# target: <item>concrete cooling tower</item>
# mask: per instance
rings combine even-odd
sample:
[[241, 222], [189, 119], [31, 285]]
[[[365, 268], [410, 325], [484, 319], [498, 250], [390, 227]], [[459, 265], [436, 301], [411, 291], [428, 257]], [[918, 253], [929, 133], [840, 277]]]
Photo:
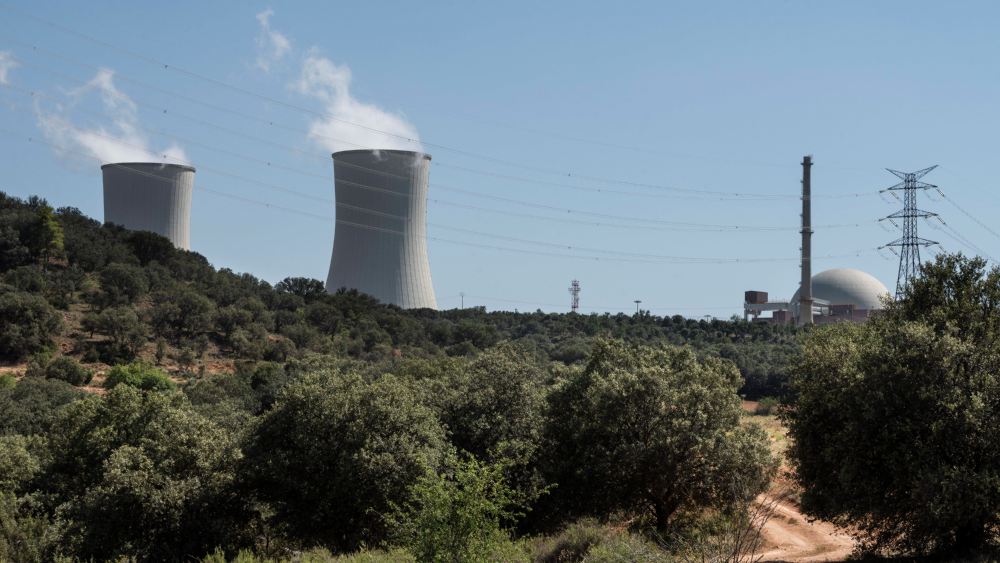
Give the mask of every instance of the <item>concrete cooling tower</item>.
[[350, 150], [333, 153], [335, 182], [336, 220], [333, 251], [326, 288], [331, 294], [342, 288], [354, 289], [372, 296], [382, 302], [406, 308], [436, 308], [426, 244], [426, 209], [430, 155], [416, 152], [396, 150]]
[[190, 216], [195, 168], [183, 165], [152, 163], [117, 163], [102, 165], [104, 192], [104, 221], [122, 226], [131, 230], [151, 231], [167, 238], [179, 249], [190, 250]]

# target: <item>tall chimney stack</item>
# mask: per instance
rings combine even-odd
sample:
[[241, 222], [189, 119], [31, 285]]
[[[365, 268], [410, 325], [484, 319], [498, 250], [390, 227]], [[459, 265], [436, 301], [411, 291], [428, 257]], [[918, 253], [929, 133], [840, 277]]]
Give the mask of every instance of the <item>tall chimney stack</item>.
[[799, 296], [799, 311], [798, 326], [813, 325], [813, 303], [811, 287], [811, 175], [812, 158], [811, 154], [803, 157], [802, 186], [801, 271], [801, 278]]

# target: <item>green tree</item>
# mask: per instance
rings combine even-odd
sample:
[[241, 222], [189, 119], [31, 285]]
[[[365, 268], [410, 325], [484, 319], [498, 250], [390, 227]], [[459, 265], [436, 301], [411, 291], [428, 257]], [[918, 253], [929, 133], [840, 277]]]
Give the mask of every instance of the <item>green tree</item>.
[[180, 394], [146, 393], [125, 384], [112, 389], [106, 398], [91, 397], [68, 406], [53, 426], [43, 488], [47, 507], [59, 516], [62, 551], [84, 559], [108, 560], [126, 556], [142, 560], [176, 560], [205, 554], [218, 545], [228, 545], [239, 531], [235, 523], [245, 516], [242, 499], [233, 490], [234, 468], [241, 456], [238, 446], [228, 432], [195, 412]]
[[104, 305], [124, 305], [133, 303], [148, 292], [149, 288], [148, 280], [143, 270], [137, 266], [120, 263], [112, 263], [105, 267], [100, 274], [102, 294], [102, 301]]
[[921, 553], [975, 551], [989, 541], [1000, 524], [1000, 440], [1000, 414], [1000, 269], [985, 271], [985, 261], [944, 254], [922, 268], [921, 276], [912, 281], [906, 295], [864, 326], [840, 326], [814, 331], [807, 339], [791, 384], [798, 400], [785, 416], [793, 443], [789, 451], [803, 488], [802, 507], [808, 513], [857, 531], [864, 547], [874, 551]]
[[88, 324], [94, 331], [108, 338], [103, 350], [103, 359], [109, 363], [133, 360], [141, 351], [147, 340], [147, 328], [133, 308], [129, 306], [107, 308], [101, 312], [92, 320], [92, 326]]
[[180, 287], [174, 291], [157, 293], [151, 314], [153, 326], [157, 334], [177, 340], [186, 337], [191, 338], [212, 330], [215, 317], [215, 306], [213, 302], [202, 294], [189, 287]]
[[654, 517], [657, 527], [664, 530], [678, 511], [688, 508], [715, 507], [726, 509], [743, 499], [733, 497], [732, 481], [747, 484], [741, 495], [755, 496], [767, 486], [774, 468], [766, 434], [756, 425], [742, 426], [740, 401], [736, 393], [741, 378], [733, 364], [716, 358], [698, 359], [693, 351], [684, 348], [635, 346], [618, 341], [601, 341], [595, 344], [588, 366], [557, 386], [552, 395], [544, 461], [550, 482], [559, 483], [551, 496], [564, 516], [592, 515], [601, 516], [617, 510], [647, 512]]
[[30, 435], [43, 434], [47, 432], [60, 409], [65, 405], [81, 398], [84, 394], [66, 382], [36, 377], [25, 377], [12, 388], [0, 388], [0, 435], [9, 435], [13, 434]]
[[107, 372], [104, 386], [110, 389], [123, 385], [145, 390], [168, 391], [176, 388], [176, 386], [163, 371], [142, 362], [134, 362], [127, 365], [116, 365]]
[[38, 256], [44, 265], [52, 258], [60, 256], [64, 249], [64, 234], [63, 229], [56, 217], [52, 208], [43, 202], [35, 210], [36, 215], [35, 223], [30, 231], [28, 246], [34, 255]]
[[369, 383], [353, 372], [321, 372], [311, 374], [288, 386], [280, 396], [277, 404], [263, 417], [247, 451], [248, 471], [255, 490], [275, 509], [275, 521], [283, 523], [291, 536], [307, 544], [321, 543], [343, 549], [356, 549], [362, 542], [373, 544], [385, 539], [385, 523], [381, 515], [388, 513], [392, 503], [402, 504], [407, 500], [410, 487], [422, 476], [439, 465], [445, 446], [444, 433], [432, 411], [418, 402], [412, 389], [389, 375]]
[[512, 561], [516, 559], [527, 559], [523, 553], [517, 557], [508, 532], [502, 525], [516, 519], [521, 498], [505, 482], [503, 465], [497, 464], [485, 464], [473, 458], [463, 460], [451, 458], [444, 471], [430, 473], [420, 477], [410, 490], [411, 501], [396, 509], [390, 520], [393, 524], [394, 540], [423, 562], [460, 563], [474, 563], [484, 561]]
[[58, 312], [41, 296], [17, 291], [6, 291], [0, 285], [0, 358], [11, 360], [18, 360], [28, 355], [48, 349], [52, 347], [52, 338], [60, 333], [62, 326], [62, 319]]
[[75, 386], [85, 385], [91, 382], [93, 375], [91, 371], [72, 358], [65, 356], [60, 356], [49, 362], [44, 369], [44, 374], [46, 378], [61, 380]]

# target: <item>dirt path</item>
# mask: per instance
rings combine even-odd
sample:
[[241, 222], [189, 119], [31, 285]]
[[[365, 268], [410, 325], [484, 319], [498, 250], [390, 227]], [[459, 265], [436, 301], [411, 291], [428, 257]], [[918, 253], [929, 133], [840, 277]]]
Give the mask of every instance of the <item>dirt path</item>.
[[850, 555], [854, 546], [852, 539], [847, 535], [839, 531], [831, 524], [824, 522], [810, 522], [799, 511], [795, 505], [787, 502], [781, 502], [776, 506], [774, 514], [764, 527], [763, 532], [766, 547], [762, 557], [762, 562], [780, 562], [797, 563], [831, 561], [843, 561]]

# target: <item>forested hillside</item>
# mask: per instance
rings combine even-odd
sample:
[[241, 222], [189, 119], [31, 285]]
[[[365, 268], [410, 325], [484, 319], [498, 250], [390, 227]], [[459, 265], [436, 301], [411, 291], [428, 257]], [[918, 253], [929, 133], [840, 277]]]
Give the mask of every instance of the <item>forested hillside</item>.
[[746, 381], [741, 392], [750, 398], [780, 393], [790, 362], [799, 349], [794, 328], [731, 321], [686, 319], [680, 316], [490, 312], [477, 308], [444, 311], [404, 310], [379, 304], [352, 291], [329, 296], [317, 279], [289, 278], [272, 285], [249, 274], [215, 269], [199, 254], [175, 249], [164, 237], [102, 225], [72, 208], [51, 209], [45, 201], [34, 198], [26, 201], [0, 194], [0, 312], [0, 360], [15, 364], [54, 348], [102, 371], [108, 366], [139, 358], [168, 367], [171, 372], [232, 371], [234, 360], [281, 361], [314, 352], [373, 361], [396, 357], [471, 356], [506, 340], [537, 359], [573, 364], [585, 360], [595, 338], [618, 338], [641, 344], [688, 344], [704, 356], [716, 355], [735, 361]]
[[765, 431], [743, 419], [738, 391], [744, 382], [730, 355], [754, 370], [783, 362], [793, 349], [793, 333], [741, 323], [688, 321], [678, 317], [488, 313], [482, 310], [401, 311], [352, 292], [328, 295], [316, 280], [286, 279], [274, 286], [248, 275], [213, 269], [201, 255], [175, 250], [163, 237], [104, 226], [72, 209], [54, 210], [38, 198], [24, 202], [4, 195], [0, 201], [0, 353], [6, 364], [0, 376], [0, 561], [231, 560], [242, 550], [269, 559], [323, 561], [538, 561], [623, 560], [668, 561], [674, 552], [714, 554], [755, 529], [746, 509], [769, 484], [777, 466]]

